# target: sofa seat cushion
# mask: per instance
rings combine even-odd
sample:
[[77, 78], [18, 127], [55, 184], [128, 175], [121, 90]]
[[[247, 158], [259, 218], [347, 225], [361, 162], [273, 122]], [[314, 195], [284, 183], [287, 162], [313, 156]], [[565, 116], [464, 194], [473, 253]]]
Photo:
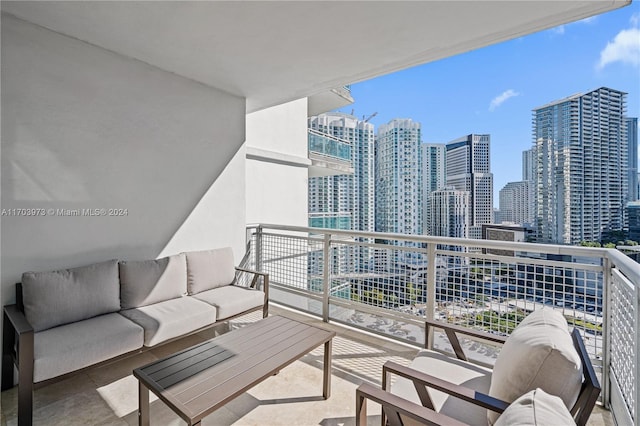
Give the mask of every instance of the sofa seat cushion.
[[150, 305], [121, 311], [120, 313], [142, 327], [144, 331], [144, 346], [154, 346], [165, 341], [181, 336], [214, 323], [216, 319], [216, 307], [190, 297], [181, 297]]
[[510, 426], [514, 425], [523, 426], [556, 426], [560, 425], [567, 426], [575, 425], [575, 421], [561, 399], [560, 398], [549, 394], [538, 388], [525, 394], [514, 401], [500, 416], [494, 426]]
[[[491, 370], [484, 367], [460, 360], [435, 351], [427, 350], [421, 350], [410, 364], [411, 368], [458, 385], [464, 386], [486, 394], [489, 390], [491, 379]], [[487, 410], [434, 389], [428, 388], [428, 392], [434, 405], [436, 411], [454, 418], [464, 423], [472, 425], [487, 424]], [[412, 381], [398, 376], [396, 381], [390, 388], [392, 393], [422, 406]]]
[[[561, 313], [552, 309], [543, 308], [528, 315], [513, 331], [502, 347], [494, 366], [489, 395], [510, 403], [527, 392], [540, 388], [550, 394], [560, 397], [568, 408], [572, 408], [576, 401], [582, 385], [582, 363], [576, 350], [565, 319]], [[494, 423], [499, 414], [491, 412], [488, 419], [490, 423]]]
[[180, 297], [187, 293], [187, 278], [186, 259], [184, 253], [154, 260], [136, 261], [123, 261], [119, 263], [121, 294], [121, 309], [127, 309], [140, 307]]
[[217, 320], [222, 320], [254, 308], [260, 307], [264, 305], [264, 299], [265, 295], [263, 291], [248, 288], [234, 285], [228, 285], [199, 293], [192, 296], [217, 308]]
[[117, 260], [113, 260], [82, 267], [46, 272], [27, 272], [22, 275], [23, 299], [25, 315], [35, 332], [78, 321], [108, 313], [114, 313], [120, 311], [120, 288], [118, 266]]
[[34, 382], [39, 382], [62, 375], [109, 359], [122, 354], [136, 350], [143, 346], [143, 329], [136, 324], [117, 313], [112, 313], [34, 333]]
[[187, 269], [187, 278], [188, 294], [192, 295], [215, 288], [232, 284], [235, 278], [235, 270], [233, 252], [230, 247], [205, 251], [194, 251], [186, 253]]

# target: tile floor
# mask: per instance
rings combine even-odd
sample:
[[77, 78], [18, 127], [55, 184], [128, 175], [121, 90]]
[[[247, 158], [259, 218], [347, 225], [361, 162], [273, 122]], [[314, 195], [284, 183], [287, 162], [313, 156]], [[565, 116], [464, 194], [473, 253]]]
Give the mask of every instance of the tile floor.
[[[322, 325], [335, 328], [338, 334], [333, 343], [333, 365], [332, 396], [327, 400], [322, 400], [322, 346], [284, 369], [277, 375], [264, 381], [204, 419], [202, 426], [221, 425], [311, 425], [334, 426], [355, 424], [355, 388], [365, 380], [379, 385], [382, 366], [388, 359], [406, 365], [415, 354], [417, 349], [337, 326], [324, 324]], [[84, 425], [137, 425], [137, 381], [131, 374], [133, 369], [177, 351], [203, 341], [228, 330], [259, 319], [259, 315], [252, 314], [233, 321], [230, 326], [223, 325], [164, 346], [77, 374], [63, 381], [36, 390], [34, 397], [34, 425], [59, 426]], [[151, 424], [165, 426], [186, 424], [151, 393]], [[16, 388], [1, 393], [1, 426], [17, 426], [16, 409]], [[590, 421], [590, 426], [609, 426], [613, 424], [609, 413], [597, 407]], [[368, 408], [369, 424], [380, 425], [380, 407], [372, 404]], [[290, 316], [303, 321], [319, 323], [321, 321], [273, 307], [272, 312]]]

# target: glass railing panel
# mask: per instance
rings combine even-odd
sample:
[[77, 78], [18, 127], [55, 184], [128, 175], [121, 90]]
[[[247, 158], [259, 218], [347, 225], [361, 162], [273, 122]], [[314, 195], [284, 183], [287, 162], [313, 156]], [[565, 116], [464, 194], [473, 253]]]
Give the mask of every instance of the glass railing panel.
[[351, 161], [351, 146], [348, 142], [339, 140], [328, 135], [324, 135], [309, 129], [308, 138], [309, 151], [312, 153], [324, 156], [331, 157], [345, 161]]

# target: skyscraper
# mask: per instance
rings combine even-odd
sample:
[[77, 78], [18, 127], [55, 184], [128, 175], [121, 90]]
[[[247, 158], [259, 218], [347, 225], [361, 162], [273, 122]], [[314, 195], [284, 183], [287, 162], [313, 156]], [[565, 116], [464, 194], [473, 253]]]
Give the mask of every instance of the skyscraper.
[[519, 225], [531, 224], [533, 220], [533, 216], [530, 210], [530, 187], [531, 183], [528, 181], [520, 181], [518, 182], [509, 182], [500, 190], [499, 195], [500, 217], [502, 223], [521, 224]]
[[444, 188], [446, 183], [446, 144], [423, 143], [422, 148], [423, 179], [422, 183], [423, 195], [423, 221], [424, 219], [423, 233], [429, 235], [434, 235], [430, 227], [431, 217], [430, 198], [430, 194], [434, 191]]
[[482, 234], [482, 224], [492, 223], [493, 211], [493, 175], [490, 170], [490, 135], [471, 134], [447, 143], [446, 148], [446, 185], [460, 191], [469, 191], [471, 209], [470, 214], [470, 228], [468, 234], [468, 238], [480, 239]]
[[600, 241], [604, 232], [622, 230], [624, 226], [625, 207], [628, 196], [628, 149], [624, 116], [626, 104], [625, 92], [603, 87], [585, 94], [577, 94], [540, 107], [533, 110], [533, 141], [536, 154], [536, 237], [539, 242], [567, 244], [576, 244], [582, 241]]
[[422, 234], [423, 221], [422, 216], [422, 183], [421, 124], [409, 119], [395, 119], [379, 127], [376, 140], [376, 231], [407, 234]]
[[634, 201], [640, 199], [640, 195], [638, 192], [638, 118], [632, 117], [625, 118], [628, 152], [628, 167], [629, 183], [628, 181], [629, 196], [628, 201]]
[[434, 236], [468, 238], [468, 234], [470, 227], [470, 213], [471, 209], [470, 200], [470, 193], [466, 191], [457, 190], [452, 187], [447, 187], [430, 193], [430, 203], [432, 211], [429, 228]]
[[374, 232], [374, 213], [374, 128], [373, 124], [361, 121], [353, 116], [341, 113], [327, 113], [307, 119], [309, 128], [338, 138], [351, 144], [351, 159], [354, 173], [334, 176], [315, 177], [309, 179], [309, 213], [313, 215], [317, 213], [334, 213], [349, 219], [342, 222], [345, 229]]
[[[309, 226], [314, 226], [373, 232], [375, 228], [374, 161], [374, 144], [375, 136], [373, 124], [359, 120], [354, 116], [342, 113], [332, 112], [308, 118], [308, 128], [333, 136], [351, 144], [351, 161], [354, 173], [350, 174], [309, 178]], [[365, 247], [344, 247], [339, 250], [337, 258], [333, 260], [340, 272], [356, 272], [367, 268], [371, 251]], [[314, 265], [318, 262], [310, 262]]]

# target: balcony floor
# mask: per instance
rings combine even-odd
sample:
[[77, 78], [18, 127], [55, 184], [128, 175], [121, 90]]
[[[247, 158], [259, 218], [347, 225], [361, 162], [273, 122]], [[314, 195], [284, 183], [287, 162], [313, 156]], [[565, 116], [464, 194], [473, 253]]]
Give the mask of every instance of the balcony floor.
[[[334, 329], [338, 333], [333, 344], [333, 365], [332, 396], [327, 400], [322, 400], [322, 346], [284, 369], [276, 376], [266, 380], [204, 419], [201, 425], [355, 425], [355, 388], [364, 381], [380, 385], [382, 366], [388, 359], [407, 365], [417, 349], [314, 319], [286, 310], [273, 307], [271, 312]], [[60, 382], [36, 390], [34, 398], [34, 425], [137, 425], [137, 381], [130, 372], [135, 368], [224, 332], [229, 327], [222, 323], [217, 327], [158, 348], [106, 365], [90, 369]], [[186, 424], [151, 393], [151, 424], [164, 425], [181, 425]], [[1, 426], [17, 425], [16, 412], [17, 387], [2, 393], [1, 406]], [[593, 426], [613, 425], [610, 413], [597, 406], [588, 424]], [[368, 406], [369, 424], [380, 425], [380, 408], [373, 403]], [[231, 328], [260, 319], [258, 314], [252, 314], [231, 322]]]

